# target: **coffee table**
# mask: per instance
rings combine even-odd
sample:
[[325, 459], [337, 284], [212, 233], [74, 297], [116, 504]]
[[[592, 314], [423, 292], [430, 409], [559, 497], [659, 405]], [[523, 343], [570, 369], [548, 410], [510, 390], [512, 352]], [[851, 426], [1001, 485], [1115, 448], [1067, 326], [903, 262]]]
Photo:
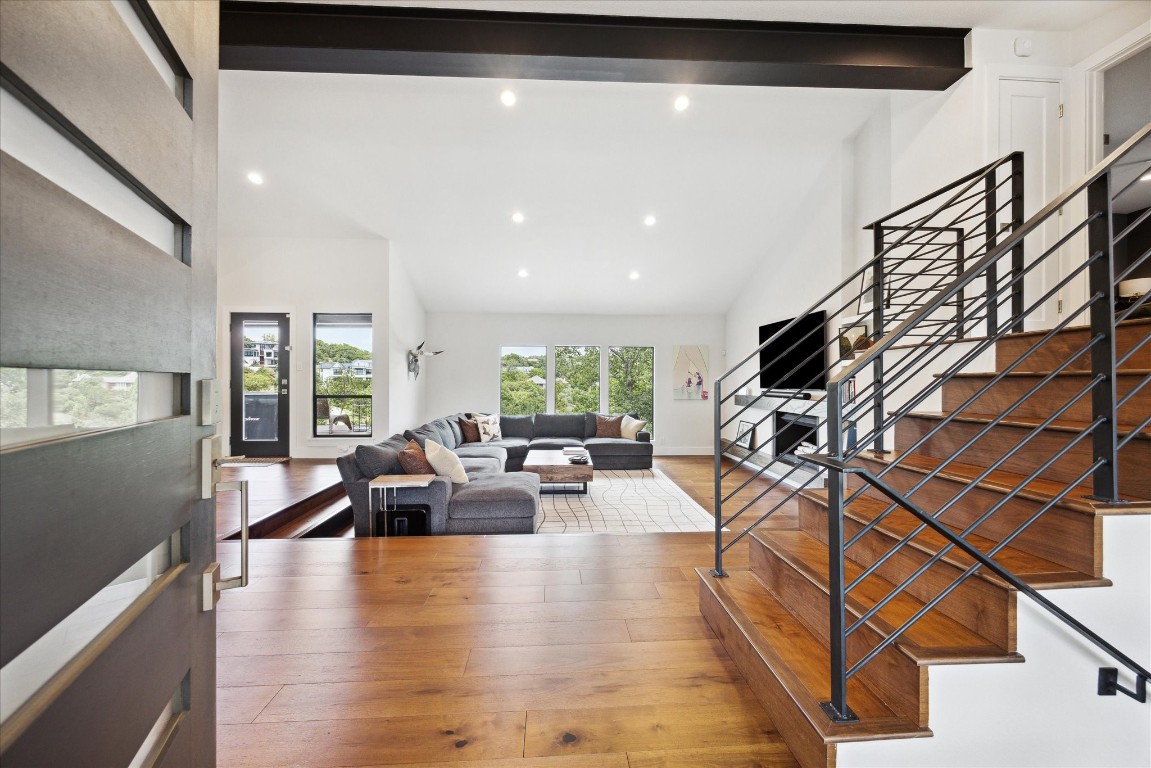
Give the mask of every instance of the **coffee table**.
[[[587, 494], [587, 483], [594, 481], [594, 466], [590, 458], [587, 464], [572, 464], [562, 450], [529, 450], [524, 462], [523, 471], [537, 473], [540, 477], [541, 483], [556, 484], [580, 484], [580, 490], [574, 493]], [[541, 493], [569, 493], [563, 489], [545, 489], [541, 487]]]

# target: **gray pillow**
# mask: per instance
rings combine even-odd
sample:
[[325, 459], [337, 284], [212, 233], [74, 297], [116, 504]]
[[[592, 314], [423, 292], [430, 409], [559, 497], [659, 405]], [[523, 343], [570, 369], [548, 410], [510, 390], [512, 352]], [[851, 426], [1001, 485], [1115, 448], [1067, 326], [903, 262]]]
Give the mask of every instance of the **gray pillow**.
[[534, 424], [534, 437], [565, 437], [579, 439], [584, 439], [586, 430], [585, 423], [585, 414], [536, 414]]
[[513, 437], [531, 439], [534, 437], [534, 420], [532, 415], [509, 415], [500, 417], [500, 424], [502, 437], [506, 438]]
[[362, 473], [370, 479], [379, 475], [400, 474], [405, 474], [399, 462], [397, 451], [389, 447], [378, 445], [357, 445], [355, 452], [355, 456]]
[[437, 418], [428, 424], [439, 434], [438, 438], [433, 438], [437, 443], [448, 448], [453, 448], [459, 444], [455, 442], [453, 432], [447, 418]]
[[429, 438], [437, 442], [441, 442], [443, 438], [439, 430], [429, 424], [425, 424], [414, 430], [408, 430], [404, 432], [404, 437], [408, 440], [415, 440], [422, 449], [425, 447], [425, 441]]

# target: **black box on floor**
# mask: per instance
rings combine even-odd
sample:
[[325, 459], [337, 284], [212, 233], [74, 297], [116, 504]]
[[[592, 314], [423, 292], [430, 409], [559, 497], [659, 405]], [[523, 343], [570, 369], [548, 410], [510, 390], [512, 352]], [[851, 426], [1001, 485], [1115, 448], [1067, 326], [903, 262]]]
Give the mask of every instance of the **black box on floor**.
[[408, 505], [392, 509], [377, 511], [376, 530], [376, 535], [385, 537], [428, 535], [428, 515], [431, 508], [427, 505]]

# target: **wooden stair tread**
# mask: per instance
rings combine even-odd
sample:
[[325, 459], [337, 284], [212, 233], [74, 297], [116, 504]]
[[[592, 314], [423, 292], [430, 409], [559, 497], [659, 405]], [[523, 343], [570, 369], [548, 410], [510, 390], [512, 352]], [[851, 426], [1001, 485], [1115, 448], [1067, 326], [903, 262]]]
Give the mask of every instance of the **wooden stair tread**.
[[757, 576], [745, 569], [731, 569], [726, 578], [716, 579], [703, 569], [697, 569], [701, 582], [719, 601], [763, 662], [781, 684], [805, 718], [826, 744], [877, 739], [929, 736], [932, 732], [898, 716], [863, 682], [855, 678], [848, 681], [848, 699], [859, 720], [851, 723], [832, 723], [818, 704], [828, 699], [830, 690], [829, 648], [767, 590]]
[[[955, 620], [936, 611], [930, 611], [904, 632], [895, 645], [919, 665], [946, 663], [1016, 662], [1023, 660], [1019, 654], [1005, 651]], [[827, 545], [801, 531], [756, 531], [751, 535], [816, 584], [825, 592], [829, 591]], [[924, 606], [924, 602], [905, 591], [893, 599], [868, 621], [869, 625], [884, 637], [889, 636]], [[893, 591], [896, 585], [877, 574], [871, 574], [846, 596], [849, 611], [857, 618]], [[848, 558], [845, 562], [845, 579], [849, 582], [855, 579], [864, 568]]]
[[[1002, 375], [1006, 378], [1043, 377], [1050, 375], [1051, 371], [1016, 370]], [[995, 372], [956, 372], [947, 378], [970, 379], [992, 378], [1001, 374]], [[1145, 377], [1151, 373], [1149, 369], [1116, 369], [1116, 375], [1124, 377]], [[1088, 378], [1094, 375], [1089, 371], [1065, 370], [1055, 375], [1054, 381], [1061, 377]], [[944, 374], [933, 374], [934, 378], [944, 378]]]
[[305, 533], [328, 518], [341, 512], [349, 506], [350, 502], [346, 496], [342, 496], [301, 514], [297, 517], [280, 527], [264, 538], [295, 538]]
[[[1073, 420], [1057, 419], [1045, 428], [1047, 430], [1079, 433], [1090, 426], [1089, 422]], [[1003, 426], [1034, 428], [1046, 420], [1040, 418], [1011, 415], [998, 423]], [[986, 424], [993, 421], [992, 417], [964, 413], [953, 417], [954, 421], [978, 424]], [[906, 416], [937, 420], [942, 420], [952, 416], [952, 413], [936, 411], [912, 411]], [[1117, 429], [1119, 436], [1125, 436], [1134, 431], [1134, 425], [1126, 425], [1120, 424]], [[1137, 433], [1134, 439], [1151, 440], [1151, 426]]]
[[[995, 561], [1013, 573], [1026, 583], [1037, 588], [1109, 586], [1111, 581], [1080, 572], [1068, 570], [1064, 566], [1008, 546], [996, 554]], [[891, 505], [887, 502], [860, 495], [845, 508], [845, 515], [864, 524], [871, 522]], [[912, 532], [920, 523], [907, 510], [897, 509], [874, 528], [890, 536], [901, 539]], [[908, 545], [932, 556], [949, 543], [943, 536], [926, 528], [909, 541]], [[953, 548], [941, 557], [941, 561], [964, 570], [976, 562], [957, 548]], [[966, 539], [974, 547], [986, 553], [996, 544], [977, 534], [969, 534]], [[982, 567], [974, 576], [1002, 584], [1002, 579]], [[825, 490], [804, 491], [822, 504], [827, 505], [827, 495]], [[956, 533], [952, 526], [946, 526]]]
[[[1017, 339], [1031, 337], [1040, 337], [1045, 335], [1050, 332], [1050, 328], [1037, 330], [1021, 331], [1008, 334], [1002, 337], [1006, 339]], [[1119, 329], [1129, 328], [1144, 325], [1151, 325], [1151, 318], [1134, 318], [1120, 322], [1115, 326]], [[1062, 334], [1085, 333], [1090, 333], [1090, 326], [1086, 325], [1077, 325], [1063, 328], [1059, 333]]]

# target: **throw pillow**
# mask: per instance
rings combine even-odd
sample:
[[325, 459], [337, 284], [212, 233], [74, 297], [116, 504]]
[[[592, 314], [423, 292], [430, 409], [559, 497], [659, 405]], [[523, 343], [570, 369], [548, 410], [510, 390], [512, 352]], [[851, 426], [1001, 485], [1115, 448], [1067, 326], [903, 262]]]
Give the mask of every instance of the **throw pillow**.
[[492, 440], [498, 440], [502, 438], [499, 415], [489, 415], [485, 416], [476, 414], [475, 419], [479, 429], [481, 442], [488, 442]]
[[461, 418], [457, 420], [462, 434], [462, 443], [474, 443], [481, 442], [481, 438], [479, 428], [477, 424], [473, 419]]
[[624, 415], [620, 426], [621, 436], [627, 439], [634, 440], [638, 440], [638, 433], [647, 425], [646, 421], [634, 418], [629, 415]]
[[465, 470], [458, 456], [450, 450], [431, 439], [425, 442], [425, 451], [427, 460], [435, 470], [435, 474], [448, 477], [455, 484], [466, 484], [469, 480]]
[[428, 461], [424, 451], [415, 440], [410, 440], [406, 447], [398, 453], [398, 459], [406, 474], [418, 475], [423, 474], [438, 474]]
[[399, 474], [403, 473], [402, 467], [399, 463], [397, 452], [388, 446], [380, 445], [358, 445], [355, 451], [355, 457], [361, 471], [366, 477], [371, 478], [381, 475]]
[[610, 417], [597, 414], [596, 419], [597, 426], [596, 431], [596, 437], [605, 438], [621, 438], [621, 426], [624, 416]]

